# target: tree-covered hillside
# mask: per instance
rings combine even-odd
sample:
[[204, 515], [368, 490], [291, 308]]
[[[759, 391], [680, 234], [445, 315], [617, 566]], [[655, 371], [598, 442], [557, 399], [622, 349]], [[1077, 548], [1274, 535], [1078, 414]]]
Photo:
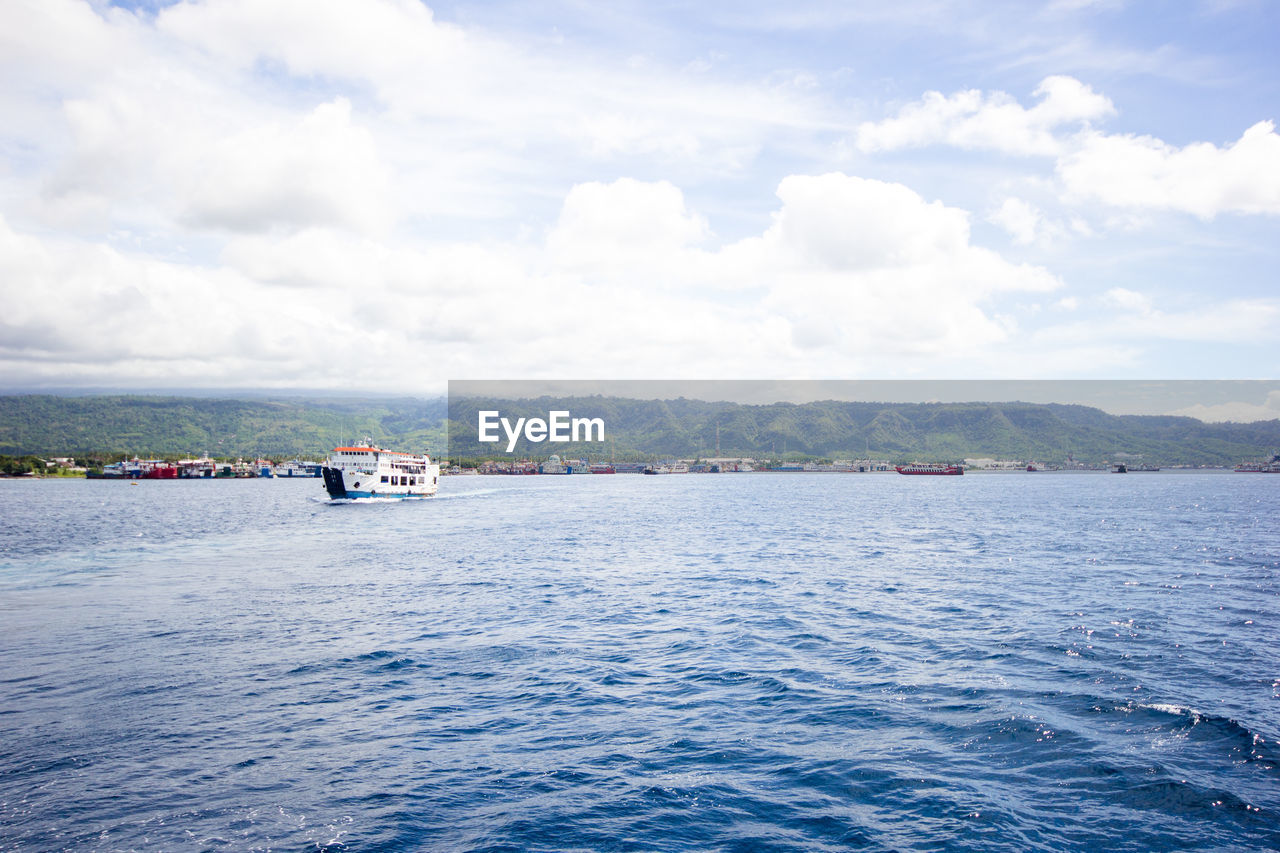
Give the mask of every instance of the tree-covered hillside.
[[[1018, 403], [934, 403], [916, 404], [826, 401], [797, 404], [746, 405], [685, 399], [654, 400], [602, 397], [520, 400], [455, 399], [447, 409], [445, 399], [311, 398], [215, 399], [187, 397], [27, 395], [0, 397], [0, 454], [184, 456], [204, 453], [222, 457], [321, 457], [334, 446], [367, 437], [387, 447], [461, 457], [505, 457], [505, 446], [475, 442], [478, 409], [497, 409], [506, 417], [546, 417], [550, 409], [569, 410], [576, 417], [600, 417], [607, 427], [605, 444], [577, 445], [519, 442], [516, 455], [612, 456], [621, 460], [672, 456], [688, 458], [719, 455], [764, 458], [860, 458], [942, 460], [982, 457], [1062, 462], [1069, 456], [1091, 464], [1137, 459], [1157, 465], [1197, 464], [1226, 465], [1266, 457], [1280, 449], [1280, 420], [1248, 424], [1208, 424], [1186, 417], [1116, 416], [1086, 406]], [[445, 446], [447, 416], [450, 446]]]
[[44, 395], [0, 396], [0, 453], [13, 455], [31, 453], [46, 454], [121, 453], [160, 457], [207, 453], [214, 456], [320, 457], [337, 445], [366, 437], [407, 449], [427, 448], [435, 454], [443, 450], [444, 399], [214, 399], [183, 397], [126, 396], [61, 397]]
[[[450, 451], [453, 456], [498, 455], [507, 445], [480, 444], [475, 440], [478, 410], [498, 410], [512, 421], [519, 417], [546, 417], [550, 409], [569, 410], [574, 417], [601, 417], [606, 425], [607, 452], [620, 458], [662, 455], [689, 457], [723, 456], [921, 459], [948, 460], [982, 457], [1060, 462], [1068, 458], [1095, 463], [1136, 458], [1151, 464], [1230, 464], [1268, 454], [1280, 446], [1280, 420], [1249, 424], [1209, 424], [1187, 417], [1117, 416], [1083, 406], [1017, 403], [933, 403], [915, 404], [826, 401], [798, 404], [744, 405], [681, 399], [648, 401], [600, 397], [524, 400], [455, 399], [450, 402]], [[601, 445], [554, 445], [521, 441], [515, 451], [529, 456], [557, 452], [562, 455], [601, 454]]]

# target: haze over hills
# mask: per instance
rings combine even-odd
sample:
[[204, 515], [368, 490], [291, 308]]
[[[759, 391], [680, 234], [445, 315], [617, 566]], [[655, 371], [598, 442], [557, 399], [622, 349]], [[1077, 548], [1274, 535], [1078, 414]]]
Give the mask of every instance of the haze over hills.
[[1208, 424], [1189, 417], [1114, 415], [1082, 405], [999, 403], [889, 403], [829, 401], [752, 405], [684, 399], [642, 400], [600, 396], [510, 401], [463, 399], [448, 407], [445, 398], [267, 397], [233, 399], [181, 396], [84, 396], [17, 395], [0, 397], [0, 455], [122, 454], [172, 457], [205, 453], [221, 457], [321, 457], [334, 446], [367, 437], [385, 446], [446, 456], [446, 426], [453, 458], [504, 455], [505, 446], [475, 442], [478, 409], [500, 409], [505, 417], [546, 417], [550, 409], [570, 410], [575, 416], [603, 418], [606, 428], [605, 444], [576, 445], [518, 442], [515, 455], [608, 455], [622, 460], [663, 456], [694, 457], [723, 456], [953, 460], [984, 457], [1061, 463], [1069, 457], [1092, 464], [1138, 459], [1158, 465], [1227, 465], [1268, 456], [1280, 448], [1280, 420], [1243, 424]]

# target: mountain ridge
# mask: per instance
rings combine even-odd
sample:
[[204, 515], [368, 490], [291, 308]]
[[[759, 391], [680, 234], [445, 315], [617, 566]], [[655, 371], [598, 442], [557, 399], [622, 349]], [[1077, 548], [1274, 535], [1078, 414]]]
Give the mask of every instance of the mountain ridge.
[[138, 395], [57, 396], [48, 394], [0, 395], [0, 454], [181, 456], [208, 453], [215, 456], [321, 457], [333, 446], [364, 438], [392, 447], [458, 457], [503, 457], [505, 447], [471, 441], [479, 408], [497, 408], [513, 417], [545, 417], [550, 409], [572, 410], [574, 416], [601, 417], [606, 425], [605, 445], [516, 444], [515, 455], [609, 455], [621, 458], [684, 457], [733, 456], [805, 458], [957, 459], [981, 457], [1059, 462], [1071, 457], [1088, 464], [1138, 458], [1150, 464], [1225, 465], [1267, 456], [1280, 447], [1280, 421], [1213, 424], [1174, 415], [1116, 415], [1078, 404], [1004, 402], [886, 403], [825, 400], [805, 403], [738, 404], [681, 398], [645, 400], [604, 396], [504, 400], [397, 397], [205, 397]]

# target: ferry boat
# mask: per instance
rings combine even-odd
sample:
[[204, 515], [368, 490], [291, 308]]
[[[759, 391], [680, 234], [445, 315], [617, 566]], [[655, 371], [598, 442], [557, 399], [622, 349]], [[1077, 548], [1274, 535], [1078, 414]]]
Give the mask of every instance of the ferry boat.
[[956, 465], [922, 464], [911, 464], [903, 466], [895, 466], [895, 470], [900, 474], [907, 475], [964, 475], [963, 467]]
[[321, 472], [326, 489], [332, 498], [420, 498], [436, 494], [440, 473], [439, 465], [432, 463], [427, 454], [414, 454], [383, 449], [367, 442], [351, 446], [335, 448], [322, 467]]

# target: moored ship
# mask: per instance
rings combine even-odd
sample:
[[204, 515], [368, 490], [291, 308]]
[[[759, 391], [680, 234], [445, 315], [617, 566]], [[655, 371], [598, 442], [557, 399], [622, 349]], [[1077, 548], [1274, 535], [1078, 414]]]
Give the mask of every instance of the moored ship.
[[94, 479], [163, 480], [179, 478], [179, 469], [177, 465], [159, 459], [143, 460], [136, 458], [106, 465], [99, 471], [91, 470], [86, 472], [86, 478]]
[[559, 455], [553, 454], [543, 463], [538, 467], [538, 473], [546, 475], [563, 475], [572, 473], [571, 468], [563, 463]]
[[960, 475], [964, 473], [963, 467], [956, 465], [924, 464], [911, 464], [902, 466], [895, 466], [896, 472], [906, 475]]
[[290, 478], [301, 477], [308, 478], [321, 476], [320, 470], [321, 466], [313, 463], [296, 460], [291, 460], [275, 466], [274, 471], [276, 478]]
[[1269, 462], [1263, 463], [1243, 463], [1234, 469], [1238, 473], [1280, 473], [1280, 454], [1274, 454]]
[[418, 498], [427, 497], [436, 494], [440, 472], [439, 465], [432, 463], [428, 454], [416, 454], [387, 450], [367, 442], [351, 446], [334, 448], [321, 470], [326, 490], [332, 498]]

